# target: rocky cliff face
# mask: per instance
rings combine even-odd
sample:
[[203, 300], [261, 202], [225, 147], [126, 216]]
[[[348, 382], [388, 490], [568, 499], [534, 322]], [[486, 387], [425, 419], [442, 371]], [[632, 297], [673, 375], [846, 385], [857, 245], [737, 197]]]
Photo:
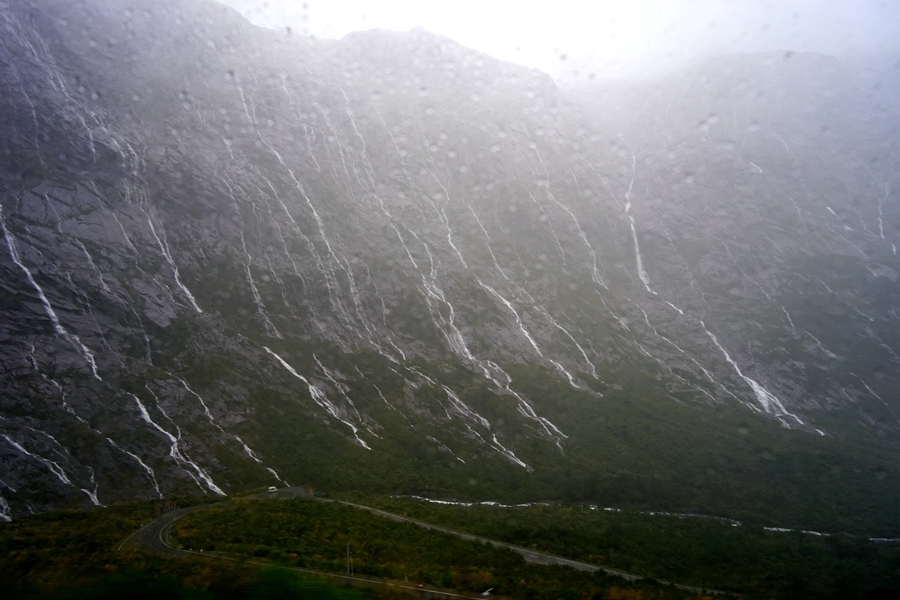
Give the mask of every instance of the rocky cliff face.
[[852, 91], [841, 86], [857, 77], [825, 56], [729, 57], [652, 87], [562, 93], [546, 75], [499, 62], [422, 31], [361, 33], [333, 43], [257, 29], [228, 9], [204, 2], [39, 2], [2, 3], [0, 181], [2, 187], [0, 477], [4, 518], [56, 506], [200, 492], [216, 495], [282, 482], [388, 490], [430, 487], [458, 495], [591, 499], [758, 514], [823, 522], [845, 517], [864, 496], [878, 499], [863, 517], [880, 520], [898, 490], [893, 454], [897, 429], [898, 337], [897, 111], [884, 103], [897, 74], [887, 68]]

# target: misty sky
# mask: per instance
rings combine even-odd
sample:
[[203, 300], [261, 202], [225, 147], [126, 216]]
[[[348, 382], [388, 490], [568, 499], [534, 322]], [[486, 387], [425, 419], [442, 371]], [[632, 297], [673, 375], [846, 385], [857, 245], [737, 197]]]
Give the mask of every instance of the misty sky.
[[628, 0], [555, 0], [543, 3], [525, 3], [502, 0], [454, 0], [450, 2], [424, 2], [417, 0], [218, 0], [234, 7], [258, 25], [335, 40], [352, 31], [375, 28], [406, 30], [419, 26], [495, 57], [542, 70], [559, 79], [592, 74], [600, 78], [651, 76], [711, 53], [768, 50], [818, 51], [839, 56], [873, 52], [900, 52], [900, 4], [893, 0], [742, 0]]

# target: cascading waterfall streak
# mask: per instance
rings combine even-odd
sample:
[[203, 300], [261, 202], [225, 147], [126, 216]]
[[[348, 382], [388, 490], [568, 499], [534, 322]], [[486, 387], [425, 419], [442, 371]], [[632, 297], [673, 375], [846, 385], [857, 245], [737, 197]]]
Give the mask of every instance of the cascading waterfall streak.
[[[166, 437], [171, 444], [169, 454], [173, 459], [192, 480], [202, 489], [201, 479], [209, 490], [220, 496], [226, 496], [225, 492], [220, 489], [206, 472], [201, 467], [184, 455], [179, 446], [181, 435], [180, 428], [176, 427], [178, 436], [177, 438], [152, 420], [146, 407], [135, 394], [129, 394], [134, 400], [137, 405], [143, 420]], [[188, 470], [187, 466], [190, 466], [193, 471]]]
[[79, 350], [89, 365], [95, 379], [102, 381], [99, 375], [96, 362], [93, 354], [81, 341], [79, 337], [64, 328], [41, 287], [36, 281], [32, 273], [21, 260], [15, 239], [6, 226], [2, 211], [2, 206], [0, 206], [0, 224], [7, 242], [7, 246], [12, 260], [23, 272], [31, 285], [37, 293], [45, 311], [52, 323], [56, 334], [68, 341]]

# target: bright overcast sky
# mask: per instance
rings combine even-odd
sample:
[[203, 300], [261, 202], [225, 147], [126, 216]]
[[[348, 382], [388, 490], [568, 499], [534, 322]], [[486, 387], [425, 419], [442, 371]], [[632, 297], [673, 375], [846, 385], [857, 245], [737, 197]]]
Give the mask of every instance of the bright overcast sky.
[[886, 0], [557, 0], [542, 3], [501, 0], [467, 0], [439, 1], [417, 0], [218, 0], [237, 9], [257, 25], [335, 40], [353, 31], [376, 28], [404, 31], [419, 26], [498, 58], [542, 70], [559, 79], [571, 77], [574, 72], [606, 77], [651, 75], [711, 53], [768, 50], [818, 51], [839, 56], [873, 52], [900, 52], [900, 1]]

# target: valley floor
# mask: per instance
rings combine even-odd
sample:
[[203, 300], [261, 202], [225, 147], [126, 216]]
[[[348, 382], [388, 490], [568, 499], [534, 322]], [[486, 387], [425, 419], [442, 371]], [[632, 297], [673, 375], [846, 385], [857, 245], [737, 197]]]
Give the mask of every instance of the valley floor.
[[417, 499], [356, 494], [339, 498], [314, 498], [303, 487], [210, 503], [203, 499], [162, 502], [131, 503], [90, 510], [65, 511], [43, 514], [0, 525], [0, 583], [19, 597], [62, 598], [99, 596], [91, 590], [165, 587], [168, 597], [255, 598], [259, 590], [315, 588], [314, 597], [394, 598], [412, 593], [435, 597], [478, 597], [489, 588], [492, 595], [527, 600], [566, 598], [693, 598], [710, 595], [713, 587], [744, 598], [886, 598], [900, 589], [900, 546], [844, 535], [828, 537], [777, 531], [725, 521], [597, 510], [590, 506], [541, 503], [521, 506], [436, 504]]

